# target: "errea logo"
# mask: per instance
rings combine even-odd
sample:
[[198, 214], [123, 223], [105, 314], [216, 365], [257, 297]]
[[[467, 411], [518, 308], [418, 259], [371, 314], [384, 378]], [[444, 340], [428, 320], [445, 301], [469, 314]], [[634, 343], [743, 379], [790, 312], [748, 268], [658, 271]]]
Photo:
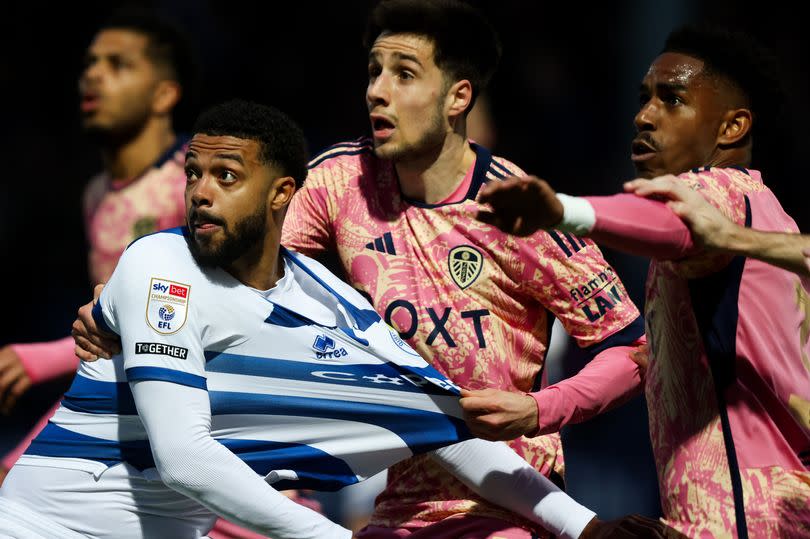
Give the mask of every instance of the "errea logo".
[[318, 335], [313, 343], [312, 348], [315, 350], [317, 359], [334, 359], [339, 357], [343, 357], [349, 355], [345, 348], [336, 348], [336, 341], [327, 335]]

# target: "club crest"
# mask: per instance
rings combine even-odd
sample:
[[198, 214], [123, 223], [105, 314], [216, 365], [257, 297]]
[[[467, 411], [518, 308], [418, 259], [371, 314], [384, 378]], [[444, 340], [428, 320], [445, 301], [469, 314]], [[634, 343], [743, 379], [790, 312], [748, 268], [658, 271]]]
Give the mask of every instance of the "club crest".
[[454, 247], [449, 253], [448, 258], [448, 263], [450, 274], [455, 283], [462, 289], [469, 287], [477, 278], [480, 274], [483, 266], [483, 255], [476, 249], [467, 245]]
[[146, 313], [146, 320], [149, 326], [157, 333], [167, 335], [175, 333], [183, 327], [187, 318], [190, 289], [189, 285], [152, 277], [150, 283]]

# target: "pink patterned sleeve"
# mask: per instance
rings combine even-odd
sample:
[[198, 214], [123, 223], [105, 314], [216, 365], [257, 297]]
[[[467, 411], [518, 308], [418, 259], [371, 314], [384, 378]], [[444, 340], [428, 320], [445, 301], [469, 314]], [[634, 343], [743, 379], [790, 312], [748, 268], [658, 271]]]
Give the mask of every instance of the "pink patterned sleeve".
[[34, 384], [44, 382], [75, 373], [79, 361], [74, 352], [74, 342], [72, 336], [57, 340], [40, 343], [15, 344], [11, 347], [20, 358], [26, 372]]
[[640, 369], [629, 355], [643, 344], [644, 326], [639, 311], [628, 295], [620, 278], [604, 259], [600, 250], [591, 240], [555, 231], [529, 237], [524, 245], [533, 247], [542, 255], [528, 258], [523, 277], [526, 286], [534, 290], [535, 296], [563, 325], [568, 333], [593, 359], [576, 375], [531, 394], [538, 406], [538, 434], [557, 432], [564, 424], [580, 422], [623, 403], [638, 393], [642, 387]]

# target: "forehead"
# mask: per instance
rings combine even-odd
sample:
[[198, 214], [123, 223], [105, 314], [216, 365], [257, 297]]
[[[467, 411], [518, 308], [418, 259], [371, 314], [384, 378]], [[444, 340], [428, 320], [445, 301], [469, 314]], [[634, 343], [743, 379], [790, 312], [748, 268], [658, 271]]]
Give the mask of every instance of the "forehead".
[[211, 158], [229, 156], [238, 156], [245, 162], [258, 160], [260, 149], [260, 145], [257, 141], [249, 139], [245, 139], [233, 136], [217, 136], [198, 133], [194, 135], [189, 144], [189, 149], [187, 155], [187, 159], [195, 159]]
[[90, 51], [95, 54], [104, 55], [114, 54], [143, 55], [148, 44], [148, 40], [147, 36], [133, 30], [123, 29], [105, 29], [98, 33], [90, 46]]
[[375, 41], [371, 48], [370, 57], [409, 57], [418, 59], [422, 63], [433, 62], [435, 47], [434, 41], [427, 37], [418, 34], [404, 33], [391, 33], [383, 32]]
[[665, 84], [689, 88], [704, 80], [703, 73], [704, 61], [682, 53], [666, 52], [657, 57], [651, 65], [644, 78], [644, 84], [652, 85], [657, 84]]

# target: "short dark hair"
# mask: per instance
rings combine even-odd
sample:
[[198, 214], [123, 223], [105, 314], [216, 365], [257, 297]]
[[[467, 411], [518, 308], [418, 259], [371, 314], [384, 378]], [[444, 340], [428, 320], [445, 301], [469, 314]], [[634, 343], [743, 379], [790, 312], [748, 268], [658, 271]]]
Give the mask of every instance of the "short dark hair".
[[294, 178], [297, 188], [301, 187], [307, 175], [308, 149], [303, 131], [290, 117], [273, 107], [239, 99], [235, 99], [211, 107], [200, 115], [192, 129], [192, 136], [199, 133], [215, 136], [229, 136], [256, 141], [260, 144], [262, 161], [279, 167], [284, 175], [288, 175]]
[[457, 0], [382, 0], [371, 10], [367, 23], [363, 44], [369, 50], [379, 35], [386, 32], [398, 34], [407, 33], [423, 36], [433, 41], [435, 49], [434, 60], [437, 66], [454, 80], [469, 80], [472, 87], [472, 101], [468, 113], [476, 99], [485, 89], [496, 70], [502, 54], [502, 47], [497, 33], [481, 12], [470, 5]]
[[742, 93], [753, 116], [752, 135], [756, 136], [763, 132], [772, 135], [782, 113], [785, 94], [778, 72], [776, 59], [772, 52], [752, 36], [744, 32], [713, 25], [693, 24], [683, 26], [673, 31], [667, 39], [662, 52], [674, 52], [684, 54], [703, 61], [705, 74], [723, 79]]
[[173, 111], [175, 121], [193, 118], [199, 103], [199, 88], [201, 81], [201, 69], [196, 50], [190, 37], [182, 27], [154, 11], [141, 7], [128, 5], [116, 11], [102, 23], [98, 31], [116, 29], [130, 30], [146, 37], [148, 42], [145, 52], [147, 58], [155, 65], [165, 70], [169, 77], [181, 86], [181, 97]]

